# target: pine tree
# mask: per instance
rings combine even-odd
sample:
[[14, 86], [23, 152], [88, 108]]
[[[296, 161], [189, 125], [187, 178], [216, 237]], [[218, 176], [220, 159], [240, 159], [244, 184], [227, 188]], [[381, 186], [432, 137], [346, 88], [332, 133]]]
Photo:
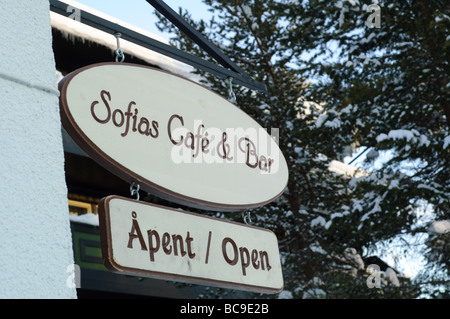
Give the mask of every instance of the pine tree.
[[[239, 106], [265, 128], [279, 128], [280, 147], [288, 163], [290, 174], [286, 192], [276, 201], [252, 212], [254, 224], [274, 230], [279, 240], [285, 279], [285, 297], [345, 298], [414, 297], [418, 293], [412, 283], [397, 288], [390, 280], [383, 281], [383, 289], [368, 289], [368, 265], [361, 257], [364, 249], [382, 241], [389, 240], [400, 234], [424, 231], [425, 227], [417, 228], [417, 207], [425, 202], [432, 206], [435, 220], [448, 219], [450, 194], [449, 135], [449, 24], [448, 9], [438, 1], [405, 1], [400, 4], [380, 3], [370, 7], [357, 0], [342, 1], [244, 0], [204, 0], [214, 13], [212, 21], [193, 21], [188, 13], [180, 10], [180, 14], [229, 56], [253, 78], [266, 84], [269, 93], [261, 94], [242, 87], [233, 86]], [[329, 168], [354, 151], [366, 147], [367, 168], [346, 175]], [[161, 16], [159, 27], [174, 34], [173, 44], [181, 49], [207, 59], [211, 58]], [[197, 70], [205, 84], [226, 97], [228, 88], [225, 81]], [[374, 168], [373, 159], [388, 150], [391, 158], [379, 168]], [[381, 10], [381, 19], [376, 15]]]
[[[339, 52], [329, 66], [318, 63], [310, 67], [323, 80], [311, 92], [314, 100], [324, 101], [322, 126], [326, 126], [327, 122], [334, 121], [340, 124], [339, 129], [350, 133], [354, 144], [368, 149], [366, 164], [371, 173], [353, 182], [351, 187], [352, 197], [348, 210], [341, 210], [341, 214], [350, 213], [343, 218], [333, 219], [328, 229], [332, 239], [351, 243], [352, 247], [361, 247], [373, 243], [394, 238], [397, 234], [411, 234], [426, 233], [428, 225], [418, 213], [424, 205], [432, 209], [432, 220], [448, 220], [450, 216], [450, 164], [449, 132], [450, 124], [450, 65], [450, 27], [449, 6], [440, 1], [403, 1], [398, 3], [380, 2], [376, 6], [381, 14], [379, 28], [369, 28], [370, 8], [358, 1], [339, 1], [336, 5], [339, 16], [339, 24], [336, 28]], [[376, 170], [371, 163], [376, 154], [388, 154], [388, 159]], [[433, 272], [446, 274], [447, 280], [434, 281], [448, 286], [449, 266], [441, 263], [440, 271]], [[348, 227], [346, 237], [342, 237], [341, 227]], [[428, 267], [436, 267], [436, 260], [430, 260]]]

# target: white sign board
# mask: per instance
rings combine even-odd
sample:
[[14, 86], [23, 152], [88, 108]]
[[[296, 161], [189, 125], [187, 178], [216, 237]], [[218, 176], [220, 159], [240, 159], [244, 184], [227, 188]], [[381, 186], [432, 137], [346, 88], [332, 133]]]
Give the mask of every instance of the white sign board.
[[168, 200], [197, 208], [226, 211], [258, 207], [271, 202], [283, 193], [288, 181], [288, 169], [285, 159], [272, 135], [244, 112], [221, 96], [198, 84], [161, 70], [125, 63], [102, 63], [89, 66], [75, 71], [64, 78], [59, 85], [61, 93], [60, 101], [62, 122], [64, 127], [78, 145], [94, 160], [129, 183], [136, 182], [145, 190]]
[[269, 230], [209, 217], [189, 212], [172, 209], [116, 196], [109, 196], [102, 200], [99, 206], [102, 252], [105, 265], [112, 271], [118, 273], [224, 287], [261, 292], [272, 293], [280, 292], [283, 288], [283, 278], [277, 239], [274, 233]]

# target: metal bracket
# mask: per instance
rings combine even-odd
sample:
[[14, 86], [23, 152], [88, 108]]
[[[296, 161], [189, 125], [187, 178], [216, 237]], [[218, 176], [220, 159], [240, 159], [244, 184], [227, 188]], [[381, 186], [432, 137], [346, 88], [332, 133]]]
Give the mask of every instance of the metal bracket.
[[[234, 79], [234, 83], [266, 94], [267, 88], [264, 83], [258, 82], [253, 79], [249, 76], [234, 63], [222, 52], [205, 38], [191, 26], [179, 15], [169, 7], [161, 0], [148, 0], [146, 1], [184, 32], [203, 49], [215, 59], [223, 66], [210, 62], [139, 33], [85, 11], [79, 9], [79, 18], [77, 21], [107, 33], [112, 34], [121, 33], [121, 38], [179, 61], [215, 75], [224, 80], [230, 77]], [[50, 10], [58, 14], [68, 17], [72, 16], [72, 11], [68, 9], [68, 4], [58, 0], [50, 0]]]

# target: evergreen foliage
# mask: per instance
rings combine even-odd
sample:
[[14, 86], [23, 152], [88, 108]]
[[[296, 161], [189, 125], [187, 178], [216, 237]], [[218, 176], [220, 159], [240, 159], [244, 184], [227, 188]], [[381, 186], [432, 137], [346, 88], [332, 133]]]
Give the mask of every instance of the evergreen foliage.
[[[429, 239], [414, 249], [422, 249], [427, 262], [417, 280], [402, 279], [398, 273], [400, 285], [389, 279], [385, 267], [380, 288], [368, 288], [368, 263], [365, 254], [378, 243], [392, 244], [398, 236], [426, 234], [432, 221], [450, 220], [450, 8], [445, 1], [381, 1], [376, 3], [380, 10], [379, 28], [367, 25], [376, 18], [368, 0], [329, 1], [319, 0], [204, 0], [214, 14], [212, 21], [192, 21], [189, 12], [179, 13], [256, 80], [267, 84], [268, 94], [262, 94], [234, 85], [239, 107], [267, 128], [279, 128], [280, 146], [288, 163], [290, 173], [288, 186], [284, 194], [276, 201], [252, 212], [254, 224], [273, 230], [279, 239], [285, 279], [285, 292], [280, 295], [297, 298], [413, 298], [421, 293], [433, 297], [448, 297], [449, 279], [449, 233], [430, 235]], [[172, 43], [181, 49], [206, 59], [211, 59], [188, 38], [160, 16], [159, 28], [173, 33]], [[360, 169], [350, 174], [337, 173], [329, 167], [355, 152], [365, 150]], [[226, 97], [228, 88], [225, 80], [197, 71], [202, 77], [204, 84]], [[420, 209], [428, 206], [427, 214]]]

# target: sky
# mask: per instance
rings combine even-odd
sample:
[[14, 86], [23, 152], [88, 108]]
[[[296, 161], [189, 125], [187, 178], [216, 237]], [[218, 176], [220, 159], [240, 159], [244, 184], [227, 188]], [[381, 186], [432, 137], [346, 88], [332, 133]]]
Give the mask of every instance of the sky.
[[[145, 0], [76, 0], [76, 1], [113, 17], [121, 20], [158, 35], [168, 38], [168, 35], [160, 32], [155, 25], [157, 18], [154, 13], [155, 9]], [[206, 19], [211, 15], [207, 10], [207, 6], [200, 0], [165, 0], [165, 3], [177, 12], [179, 7], [181, 7], [189, 11], [195, 20]]]

